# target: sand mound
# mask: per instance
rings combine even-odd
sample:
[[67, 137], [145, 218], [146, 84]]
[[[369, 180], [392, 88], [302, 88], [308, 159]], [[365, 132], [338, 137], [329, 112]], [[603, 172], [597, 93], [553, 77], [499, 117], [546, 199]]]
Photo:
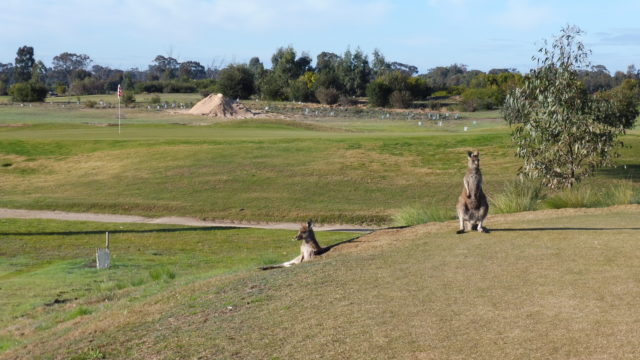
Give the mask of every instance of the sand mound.
[[221, 94], [211, 94], [194, 105], [188, 112], [189, 114], [210, 116], [215, 117], [222, 117], [245, 118], [254, 117], [254, 114], [245, 106], [231, 99], [226, 98]]

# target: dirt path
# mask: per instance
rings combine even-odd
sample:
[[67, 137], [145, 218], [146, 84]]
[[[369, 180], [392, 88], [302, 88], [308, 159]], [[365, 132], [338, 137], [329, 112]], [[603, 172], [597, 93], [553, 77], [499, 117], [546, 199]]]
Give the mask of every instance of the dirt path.
[[[295, 223], [283, 222], [279, 223], [269, 222], [244, 222], [222, 221], [206, 221], [195, 218], [185, 217], [170, 217], [152, 218], [140, 216], [128, 215], [84, 213], [65, 212], [61, 211], [33, 210], [14, 209], [0, 208], [0, 218], [43, 219], [102, 222], [115, 223], [137, 223], [160, 224], [199, 226], [222, 227], [248, 228], [271, 229], [298, 230], [301, 224]], [[376, 228], [345, 224], [334, 225], [330, 224], [318, 224], [313, 227], [317, 231], [337, 231], [360, 232], [368, 232], [376, 230]]]

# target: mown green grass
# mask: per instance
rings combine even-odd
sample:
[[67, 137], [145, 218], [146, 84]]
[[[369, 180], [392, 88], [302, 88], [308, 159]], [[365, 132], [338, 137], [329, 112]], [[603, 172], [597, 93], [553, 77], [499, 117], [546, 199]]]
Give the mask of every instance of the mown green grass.
[[[119, 224], [38, 220], [0, 219], [0, 325], [0, 351], [24, 342], [28, 342], [31, 336], [81, 317], [100, 312], [112, 301], [120, 299], [135, 303], [174, 286], [182, 286], [196, 280], [232, 273], [292, 259], [299, 254], [299, 243], [291, 240], [296, 232], [281, 230], [268, 230], [150, 225], [142, 224]], [[98, 271], [95, 267], [95, 248], [104, 246], [105, 231], [110, 231], [111, 268]], [[324, 232], [318, 234], [318, 240], [324, 247], [358, 236], [352, 233]], [[25, 325], [23, 337], [13, 328], [16, 324]]]
[[0, 358], [65, 358], [97, 352], [110, 359], [180, 358], [325, 359], [417, 358], [534, 359], [597, 358], [634, 359], [640, 355], [637, 332], [640, 310], [640, 244], [637, 240], [639, 207], [578, 210], [570, 209], [492, 217], [486, 222], [493, 233], [455, 235], [456, 222], [374, 233], [339, 247], [315, 261], [281, 270], [241, 272], [179, 284], [180, 275], [162, 292], [133, 302], [121, 297], [92, 304], [93, 313], [35, 332], [31, 341], [7, 350]]
[[[462, 131], [462, 123], [440, 127], [432, 125], [419, 127], [408, 122], [383, 121], [366, 124], [348, 121], [325, 121], [303, 122], [291, 120], [264, 119], [220, 122], [207, 126], [190, 126], [166, 124], [127, 124], [119, 135], [115, 128], [68, 123], [54, 117], [51, 123], [37, 123], [49, 118], [45, 109], [19, 109], [40, 120], [26, 127], [0, 127], [0, 170], [5, 181], [0, 186], [4, 194], [0, 206], [19, 208], [52, 208], [79, 211], [110, 212], [155, 215], [185, 215], [214, 219], [285, 220], [304, 220], [310, 217], [322, 222], [387, 223], [395, 210], [404, 206], [407, 199], [420, 200], [433, 193], [438, 194], [433, 200], [436, 205], [444, 205], [457, 189], [450, 180], [456, 173], [464, 171], [463, 151], [479, 147], [494, 157], [506, 157], [508, 140], [501, 128], [495, 124], [467, 132]], [[513, 162], [498, 162], [499, 172], [507, 175], [514, 167]], [[82, 117], [85, 110], [69, 111], [70, 116]], [[12, 110], [4, 114], [6, 122], [11, 120]], [[104, 114], [105, 110], [90, 110], [89, 113]]]
[[[35, 122], [23, 127], [0, 127], [0, 173], [2, 177], [0, 205], [4, 207], [122, 213], [152, 216], [180, 215], [215, 219], [301, 221], [311, 217], [321, 222], [386, 224], [401, 209], [409, 205], [434, 208], [453, 208], [466, 166], [465, 153], [471, 149], [480, 149], [486, 191], [491, 194], [501, 193], [504, 184], [515, 178], [519, 162], [514, 156], [507, 128], [501, 120], [485, 119], [449, 121], [443, 128], [430, 123], [420, 127], [410, 121], [371, 121], [340, 119], [310, 121], [266, 119], [215, 122], [206, 126], [179, 125], [162, 122], [176, 115], [149, 113], [145, 124], [126, 124], [119, 135], [116, 128], [79, 124], [86, 113], [104, 117], [107, 110], [73, 110], [49, 113], [46, 108], [19, 109]], [[625, 137], [624, 142], [632, 146], [622, 150], [621, 162], [629, 167], [602, 171], [595, 180], [607, 187], [613, 179], [632, 179], [635, 185], [640, 176], [637, 160], [640, 138], [636, 130]], [[0, 107], [0, 122], [13, 122], [14, 110]]]

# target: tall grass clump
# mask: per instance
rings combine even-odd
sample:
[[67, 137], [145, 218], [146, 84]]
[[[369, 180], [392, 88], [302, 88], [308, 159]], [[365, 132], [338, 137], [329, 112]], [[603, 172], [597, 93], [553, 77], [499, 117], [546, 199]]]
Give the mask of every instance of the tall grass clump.
[[638, 195], [634, 189], [631, 181], [622, 181], [604, 188], [600, 185], [594, 184], [581, 184], [572, 188], [559, 192], [547, 198], [543, 204], [545, 208], [555, 209], [564, 208], [593, 207], [601, 207], [636, 203], [638, 199]]
[[507, 183], [504, 188], [504, 192], [498, 194], [494, 196], [489, 196], [493, 213], [513, 213], [527, 211], [532, 211], [537, 209], [542, 195], [542, 187], [539, 182], [527, 179], [518, 179]]
[[392, 222], [394, 226], [412, 226], [432, 222], [440, 222], [449, 220], [454, 218], [454, 213], [452, 211], [438, 207], [418, 206], [408, 206], [399, 210], [396, 214], [392, 216]]
[[603, 194], [601, 202], [603, 206], [620, 205], [638, 203], [640, 199], [639, 194], [634, 189], [632, 181], [626, 180], [615, 184], [611, 185]]
[[171, 280], [175, 279], [176, 275], [176, 273], [172, 270], [166, 267], [162, 267], [160, 268], [156, 268], [149, 271], [149, 275], [152, 280], [154, 281], [158, 281], [162, 279], [164, 276], [165, 280]]

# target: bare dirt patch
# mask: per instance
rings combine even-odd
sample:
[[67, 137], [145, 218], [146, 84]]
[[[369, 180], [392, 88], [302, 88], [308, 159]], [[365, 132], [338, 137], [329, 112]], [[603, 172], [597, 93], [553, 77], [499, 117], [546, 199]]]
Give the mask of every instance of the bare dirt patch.
[[221, 94], [211, 94], [194, 105], [188, 112], [190, 114], [197, 115], [201, 115], [213, 117], [232, 118], [251, 118], [257, 116], [254, 113], [241, 103], [225, 97]]

